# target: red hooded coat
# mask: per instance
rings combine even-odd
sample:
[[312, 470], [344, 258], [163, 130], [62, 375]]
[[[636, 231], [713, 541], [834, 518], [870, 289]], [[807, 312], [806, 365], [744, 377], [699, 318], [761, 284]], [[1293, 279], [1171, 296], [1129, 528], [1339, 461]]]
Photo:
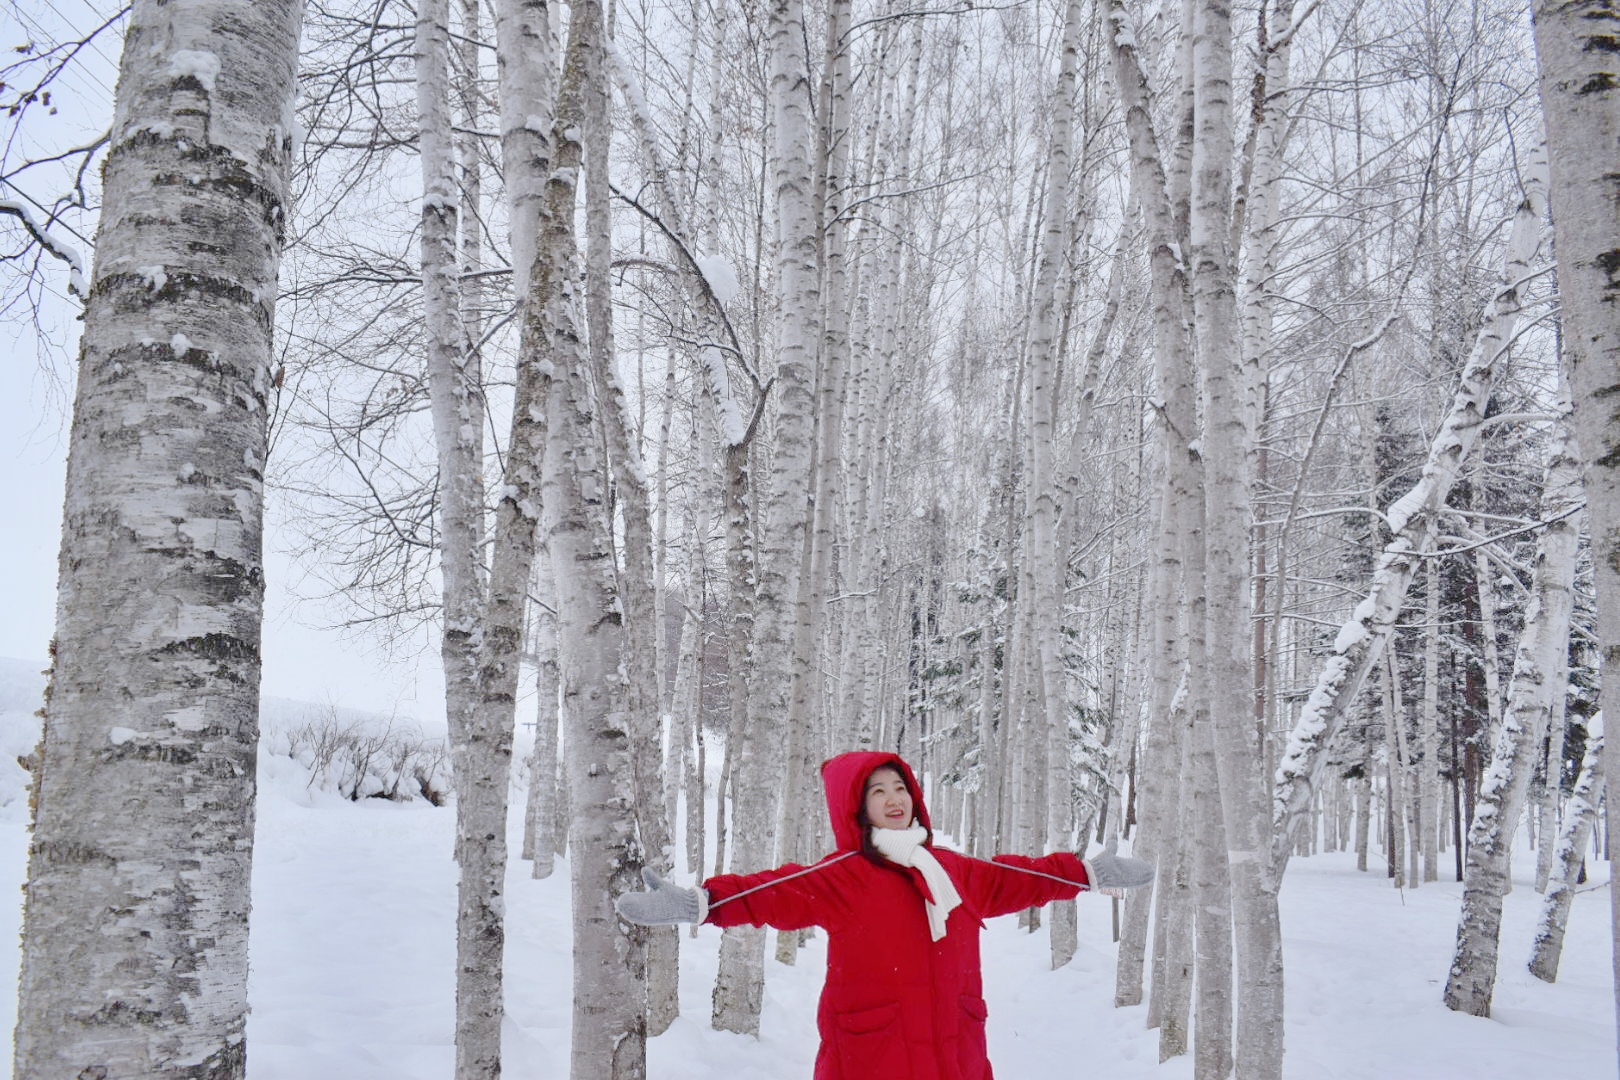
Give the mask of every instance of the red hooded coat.
[[707, 922], [722, 926], [749, 924], [788, 929], [821, 926], [829, 933], [828, 970], [817, 1016], [821, 1040], [814, 1080], [993, 1080], [986, 1047], [979, 947], [982, 919], [1073, 897], [1088, 884], [1080, 859], [1066, 852], [1036, 858], [1002, 855], [989, 862], [928, 845], [962, 896], [962, 904], [950, 912], [944, 937], [932, 941], [925, 909], [926, 888], [919, 870], [877, 865], [862, 853], [860, 817], [868, 776], [881, 765], [898, 769], [910, 791], [918, 824], [931, 828], [920, 785], [909, 767], [895, 754], [855, 751], [825, 762], [822, 773], [837, 851], [809, 867], [790, 865], [752, 875], [719, 875], [705, 881], [710, 907]]

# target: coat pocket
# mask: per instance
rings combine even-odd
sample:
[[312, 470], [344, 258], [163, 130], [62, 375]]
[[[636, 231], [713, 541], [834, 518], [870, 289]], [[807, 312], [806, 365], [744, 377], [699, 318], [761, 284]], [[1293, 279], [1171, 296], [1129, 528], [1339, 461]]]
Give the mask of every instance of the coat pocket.
[[988, 1060], [985, 1022], [988, 1014], [986, 1002], [978, 995], [964, 994], [959, 997], [960, 1012], [957, 1045], [961, 1075], [968, 1080], [973, 1080], [988, 1075]]
[[841, 1077], [845, 1080], [863, 1080], [891, 1075], [905, 1066], [904, 1044], [897, 1023], [899, 1003], [891, 1002], [869, 1008], [834, 1014], [832, 1036]]

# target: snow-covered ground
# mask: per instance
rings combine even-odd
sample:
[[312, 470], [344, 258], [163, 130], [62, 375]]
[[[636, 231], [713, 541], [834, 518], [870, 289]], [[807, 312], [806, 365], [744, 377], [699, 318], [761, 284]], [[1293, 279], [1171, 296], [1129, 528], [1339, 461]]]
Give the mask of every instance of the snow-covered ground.
[[[261, 768], [254, 880], [249, 1078], [256, 1080], [451, 1080], [454, 923], [453, 811], [427, 804], [345, 799], [308, 786], [308, 773], [289, 758], [264, 753]], [[1616, 1075], [1605, 864], [1593, 863], [1594, 881], [1575, 901], [1559, 983], [1543, 985], [1524, 969], [1539, 899], [1530, 886], [1531, 865], [1521, 862], [1505, 912], [1503, 962], [1491, 1020], [1451, 1014], [1439, 1001], [1455, 929], [1461, 886], [1447, 882], [1397, 893], [1381, 874], [1357, 873], [1352, 856], [1334, 854], [1292, 861], [1282, 892], [1288, 1008], [1287, 1075], [1302, 1080], [1476, 1080], [1481, 1076], [1591, 1078]], [[1189, 1058], [1158, 1064], [1156, 1034], [1144, 1029], [1145, 1010], [1113, 1008], [1109, 900], [1081, 897], [1081, 951], [1063, 971], [1049, 971], [1045, 936], [1022, 934], [1011, 917], [992, 921], [984, 945], [992, 1059], [1002, 1077], [1029, 1080], [1074, 1076], [1184, 1080], [1193, 1074]], [[652, 1080], [808, 1080], [816, 1047], [813, 1016], [824, 960], [824, 942], [812, 942], [793, 968], [769, 962], [762, 1037], [758, 1039], [710, 1031], [706, 1020], [720, 932], [708, 927], [682, 940], [681, 1019], [650, 1046]], [[570, 998], [570, 926], [566, 862], [550, 880], [531, 881], [527, 864], [515, 863], [508, 884], [506, 1076], [557, 1077], [567, 1075]], [[26, 805], [14, 757], [33, 743], [28, 714], [37, 698], [9, 691], [33, 666], [0, 661], [0, 883], [13, 898], [25, 869]], [[20, 910], [0, 903], [0, 939], [15, 941]], [[0, 997], [0, 1024], [14, 1024], [15, 992]]]

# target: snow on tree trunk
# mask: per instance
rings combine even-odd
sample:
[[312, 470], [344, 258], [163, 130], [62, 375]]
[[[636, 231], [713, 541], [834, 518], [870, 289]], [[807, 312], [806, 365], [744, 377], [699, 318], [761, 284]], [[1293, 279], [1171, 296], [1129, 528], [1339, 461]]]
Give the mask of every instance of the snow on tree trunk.
[[14, 1066], [17, 1077], [157, 1077], [215, 1080], [243, 1077], [263, 583], [261, 539], [271, 334], [292, 147], [292, 100], [302, 6], [289, 0], [254, 3], [138, 4], [128, 26], [110, 133], [94, 271], [87, 295], [67, 476], [52, 676], [33, 779], [34, 813], [24, 920]]
[[1517, 652], [1504, 720], [1493, 749], [1490, 767], [1482, 782], [1469, 839], [1463, 899], [1456, 947], [1445, 992], [1447, 1007], [1478, 1016], [1489, 1016], [1497, 964], [1502, 903], [1510, 871], [1508, 860], [1512, 836], [1524, 806], [1531, 771], [1540, 752], [1554, 695], [1565, 691], [1555, 680], [1561, 654], [1567, 653], [1578, 533], [1573, 516], [1581, 501], [1581, 467], [1574, 455], [1567, 418], [1558, 420], [1552, 434], [1539, 516], [1547, 523], [1538, 539], [1531, 595]]
[[[1534, 34], [1540, 73], [1540, 95], [1551, 154], [1551, 179], [1564, 357], [1569, 366], [1577, 437], [1586, 466], [1585, 487], [1597, 597], [1597, 625], [1606, 711], [1613, 715], [1615, 688], [1620, 687], [1620, 301], [1620, 229], [1614, 208], [1620, 204], [1620, 82], [1614, 74], [1615, 41], [1620, 35], [1620, 18], [1609, 0], [1538, 0], [1533, 5]], [[1616, 1011], [1620, 1017], [1620, 890], [1610, 889]], [[1604, 767], [1607, 776], [1620, 776], [1620, 739], [1608, 739]]]
[[1278, 877], [1286, 866], [1294, 835], [1306, 817], [1327, 758], [1326, 750], [1372, 666], [1377, 662], [1435, 527], [1435, 520], [1475, 442], [1501, 359], [1506, 356], [1520, 312], [1519, 289], [1529, 274], [1528, 263], [1538, 247], [1544, 203], [1542, 174], [1546, 157], [1534, 150], [1525, 180], [1525, 196], [1516, 215], [1506, 247], [1502, 282], [1487, 310], [1460, 379], [1450, 411], [1433, 439], [1418, 483], [1387, 509], [1385, 517], [1392, 536], [1378, 559], [1368, 591], [1340, 632], [1292, 731], [1276, 770], [1273, 809], [1275, 827], [1273, 853]]
[[[741, 733], [733, 791], [733, 820], [747, 824], [733, 833], [732, 868], [746, 873], [770, 865], [775, 852], [777, 806], [783, 769], [779, 724], [791, 709], [792, 648], [799, 612], [801, 564], [805, 540], [813, 435], [812, 379], [816, 355], [818, 290], [816, 218], [808, 148], [813, 143], [808, 106], [802, 87], [806, 69], [803, 10], [801, 0], [775, 0], [769, 22], [771, 62], [770, 94], [775, 124], [774, 185], [777, 207], [776, 271], [781, 303], [776, 330], [776, 430], [756, 578], [753, 646], [746, 675], [749, 693], [746, 729]], [[714, 997], [714, 1027], [749, 1034], [757, 1032], [763, 984], [763, 934], [753, 927], [725, 931]]]
[[1602, 753], [1603, 741], [1602, 719], [1600, 714], [1589, 726], [1586, 747], [1575, 787], [1566, 806], [1564, 823], [1559, 832], [1552, 871], [1532, 949], [1529, 970], [1536, 977], [1548, 982], [1556, 981], [1568, 917], [1596, 818], [1605, 780]]

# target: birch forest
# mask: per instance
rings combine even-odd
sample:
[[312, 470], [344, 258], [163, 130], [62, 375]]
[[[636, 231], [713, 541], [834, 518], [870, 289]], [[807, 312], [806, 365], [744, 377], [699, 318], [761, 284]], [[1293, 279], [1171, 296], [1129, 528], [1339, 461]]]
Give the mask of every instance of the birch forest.
[[[1161, 1061], [1190, 1056], [1198, 1080], [1294, 1076], [1280, 895], [1292, 864], [1334, 851], [1403, 894], [1463, 882], [1451, 966], [1429, 973], [1448, 1009], [1489, 1018], [1499, 974], [1532, 948], [1500, 930], [1511, 848], [1532, 846], [1544, 908], [1531, 970], [1553, 981], [1571, 905], [1620, 903], [1577, 893], [1609, 852], [1604, 777], [1620, 774], [1620, 740], [1603, 740], [1602, 706], [1620, 670], [1620, 8], [1600, 0], [146, 0], [44, 33], [44, 2], [7, 2], [26, 45], [0, 57], [0, 306], [18, 365], [47, 309], [80, 319], [57, 610], [40, 745], [29, 757], [31, 812], [15, 1076], [243, 1078], [266, 517], [310, 592], [336, 602], [356, 639], [433, 642], [417, 663], [442, 666], [455, 860], [455, 1077], [501, 1076], [508, 868], [568, 876], [573, 918], [570, 1080], [646, 1078], [648, 1042], [675, 1022], [682, 929], [631, 927], [611, 907], [649, 868], [683, 882], [817, 859], [832, 848], [817, 767], [845, 749], [890, 749], [917, 768], [940, 840], [975, 857], [1115, 844], [1157, 866], [1156, 884], [1115, 902], [1114, 1004], [1145, 1007]], [[705, 1026], [759, 1036], [767, 973], [804, 955], [806, 933], [726, 929]], [[84, 139], [56, 116], [100, 54], [111, 97]], [[1061, 968], [1078, 948], [1072, 901], [1019, 916]]]

